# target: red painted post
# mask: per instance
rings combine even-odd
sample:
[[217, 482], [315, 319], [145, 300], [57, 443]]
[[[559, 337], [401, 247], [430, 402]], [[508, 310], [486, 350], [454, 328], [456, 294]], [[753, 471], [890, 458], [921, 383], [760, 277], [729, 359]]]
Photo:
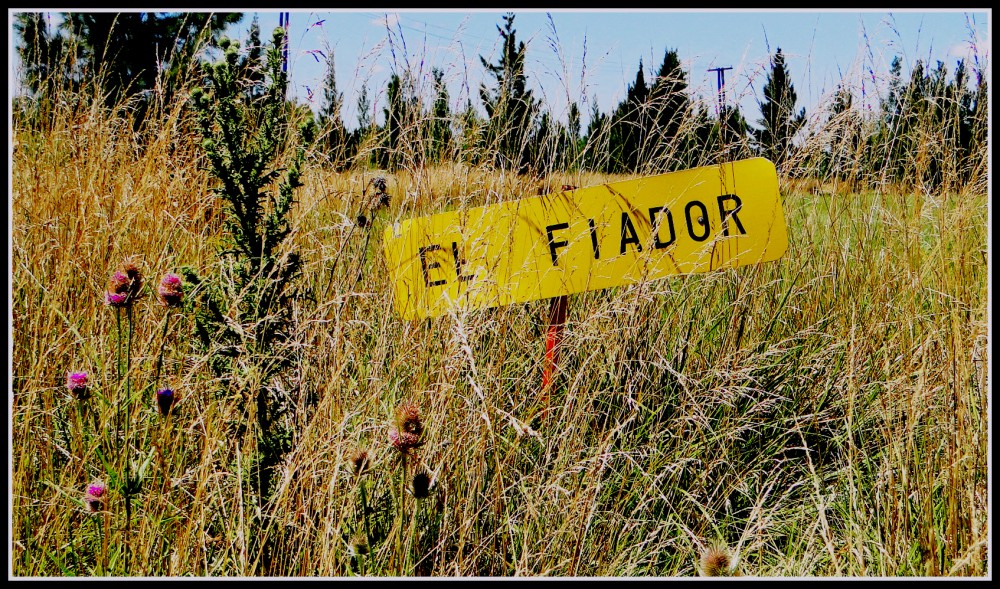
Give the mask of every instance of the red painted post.
[[554, 373], [560, 351], [568, 304], [568, 295], [562, 295], [552, 299], [546, 336], [545, 361], [542, 388], [543, 392], [546, 396], [554, 378]]
[[[561, 347], [568, 306], [568, 294], [552, 298], [549, 316], [549, 322], [546, 333], [546, 345], [542, 387], [542, 396], [543, 404], [548, 410], [548, 394], [553, 381]], [[562, 192], [574, 190], [578, 187], [573, 185], [561, 185]]]

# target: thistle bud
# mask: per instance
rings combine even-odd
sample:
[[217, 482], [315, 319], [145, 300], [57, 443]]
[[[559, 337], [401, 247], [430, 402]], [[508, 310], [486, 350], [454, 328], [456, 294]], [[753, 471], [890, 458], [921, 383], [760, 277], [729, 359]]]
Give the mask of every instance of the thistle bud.
[[359, 532], [352, 536], [350, 543], [350, 548], [354, 555], [360, 556], [369, 554], [370, 550], [367, 538], [363, 533]]
[[410, 487], [412, 493], [415, 498], [420, 499], [428, 497], [430, 493], [431, 479], [428, 473], [424, 471], [417, 472], [411, 480]]
[[160, 413], [163, 417], [167, 417], [170, 413], [175, 403], [175, 394], [173, 390], [169, 388], [164, 388], [156, 391], [156, 398]]

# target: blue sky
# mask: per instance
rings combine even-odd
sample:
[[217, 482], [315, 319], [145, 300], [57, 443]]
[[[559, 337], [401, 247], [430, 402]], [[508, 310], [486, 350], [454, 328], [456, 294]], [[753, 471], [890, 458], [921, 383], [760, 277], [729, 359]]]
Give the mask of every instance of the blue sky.
[[[517, 9], [514, 24], [518, 40], [527, 44], [526, 68], [530, 87], [562, 121], [571, 100], [579, 103], [586, 124], [594, 99], [603, 113], [615, 108], [634, 79], [641, 59], [649, 83], [667, 49], [676, 49], [686, 71], [692, 94], [716, 104], [716, 74], [708, 68], [726, 67], [727, 100], [738, 101], [748, 121], [759, 119], [757, 100], [766, 81], [770, 55], [781, 46], [801, 105], [812, 113], [842, 79], [848, 82], [860, 99], [877, 107], [877, 96], [884, 91], [890, 61], [900, 55], [906, 75], [918, 58], [933, 66], [940, 59], [953, 74], [958, 58], [972, 56], [974, 46], [981, 62], [988, 63], [991, 50], [991, 11], [987, 9], [923, 10], [673, 10], [601, 10]], [[334, 52], [338, 89], [345, 96], [343, 117], [349, 129], [357, 126], [357, 96], [366, 84], [376, 120], [380, 117], [388, 75], [408, 69], [415, 73], [419, 90], [429, 97], [433, 91], [431, 67], [444, 70], [453, 111], [463, 108], [469, 96], [481, 112], [478, 90], [485, 73], [479, 57], [497, 62], [503, 10], [377, 10], [308, 11], [290, 10], [289, 53], [293, 98], [320, 107], [326, 54]], [[263, 40], [279, 22], [279, 12], [259, 9], [246, 12], [244, 20], [230, 31], [231, 36], [245, 41], [253, 15], [259, 16]]]
[[[991, 48], [991, 11], [983, 9], [919, 11], [913, 10], [696, 11], [692, 10], [518, 10], [514, 22], [518, 40], [527, 43], [526, 68], [530, 86], [563, 121], [570, 100], [580, 103], [585, 121], [595, 99], [602, 112], [608, 112], [622, 99], [642, 60], [648, 83], [667, 49], [676, 49], [687, 73], [691, 91], [712, 101], [716, 100], [716, 74], [708, 68], [733, 67], [726, 72], [727, 100], [738, 100], [751, 123], [760, 116], [756, 101], [766, 81], [770, 55], [781, 46], [801, 105], [812, 111], [843, 78], [872, 101], [872, 85], [884, 90], [889, 63], [896, 54], [902, 58], [906, 75], [918, 58], [933, 65], [940, 59], [952, 74], [958, 58], [971, 56], [974, 45], [981, 61], [988, 60]], [[322, 102], [323, 54], [334, 51], [338, 90], [345, 95], [344, 119], [349, 128], [357, 126], [356, 100], [362, 84], [366, 84], [378, 115], [389, 74], [411, 68], [428, 97], [432, 91], [431, 67], [444, 70], [453, 110], [463, 106], [471, 90], [473, 103], [481, 109], [477, 90], [485, 78], [479, 55], [494, 63], [499, 56], [501, 10], [326, 11], [290, 11], [289, 60], [296, 98], [307, 101], [311, 90], [314, 106]], [[278, 12], [249, 12], [233, 33], [244, 38], [254, 13], [259, 15], [262, 31], [268, 32], [279, 23]]]

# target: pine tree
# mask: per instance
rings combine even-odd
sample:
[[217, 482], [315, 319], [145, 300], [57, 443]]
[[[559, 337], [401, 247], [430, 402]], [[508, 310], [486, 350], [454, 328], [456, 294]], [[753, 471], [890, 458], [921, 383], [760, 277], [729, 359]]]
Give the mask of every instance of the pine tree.
[[13, 25], [14, 32], [19, 40], [15, 48], [20, 58], [23, 69], [23, 81], [28, 90], [36, 97], [43, 92], [43, 87], [56, 81], [52, 76], [57, 75], [66, 76], [67, 72], [59, 70], [65, 59], [65, 39], [56, 32], [49, 30], [43, 13], [21, 12], [16, 14]]
[[752, 155], [750, 141], [752, 130], [738, 107], [725, 105], [720, 113], [717, 128], [713, 134], [717, 147], [716, 151], [720, 154], [721, 161], [732, 161], [746, 158]]
[[369, 99], [367, 85], [363, 83], [357, 100], [357, 117], [358, 127], [350, 135], [347, 148], [347, 157], [351, 164], [361, 164], [370, 165], [375, 163], [373, 155], [363, 151], [366, 142], [373, 132], [373, 124], [371, 118], [371, 111], [372, 105]]
[[567, 140], [567, 149], [566, 156], [568, 160], [567, 162], [566, 169], [571, 170], [578, 168], [580, 164], [579, 160], [582, 149], [580, 133], [581, 133], [581, 117], [579, 107], [575, 101], [570, 104], [568, 115]]
[[861, 169], [872, 175], [872, 179], [895, 175], [894, 164], [901, 153], [897, 140], [903, 109], [902, 61], [898, 56], [894, 56], [890, 66], [888, 91], [886, 97], [880, 100], [880, 115], [876, 132], [869, 136], [866, 148], [862, 153]]
[[85, 67], [83, 76], [99, 76], [109, 104], [115, 104], [126, 94], [147, 93], [155, 90], [162, 71], [167, 84], [161, 90], [169, 95], [171, 82], [181, 75], [184, 68], [193, 63], [195, 51], [206, 41], [217, 38], [226, 27], [242, 20], [242, 13], [167, 13], [139, 12], [129, 13], [93, 12], [89, 13], [66, 13], [63, 25], [69, 35], [78, 40], [78, 58]]
[[482, 160], [482, 147], [481, 140], [484, 132], [485, 122], [476, 111], [470, 98], [468, 99], [465, 107], [458, 117], [458, 160], [473, 166], [479, 165]]
[[611, 118], [609, 130], [607, 166], [604, 171], [608, 173], [622, 173], [639, 171], [640, 153], [648, 127], [647, 102], [649, 95], [649, 89], [646, 83], [641, 59], [634, 83], [628, 87], [626, 98], [619, 104]]
[[422, 152], [417, 121], [419, 110], [419, 102], [413, 87], [411, 72], [407, 71], [401, 76], [395, 73], [391, 75], [387, 88], [386, 99], [387, 103], [383, 111], [385, 120], [381, 155], [379, 160], [382, 167], [391, 170], [397, 169], [406, 164], [417, 165], [422, 161]]
[[440, 162], [446, 158], [451, 148], [452, 136], [450, 117], [450, 111], [448, 103], [449, 99], [443, 71], [436, 67], [432, 69], [435, 92], [435, 100], [433, 104], [430, 122], [431, 158], [433, 162]]
[[990, 128], [988, 83], [981, 70], [976, 69], [977, 82], [974, 90], [970, 94], [968, 111], [969, 139], [968, 161], [965, 168], [963, 182], [978, 182], [987, 178]]
[[263, 59], [263, 52], [264, 48], [260, 36], [259, 19], [255, 14], [248, 33], [247, 52], [243, 62], [243, 70], [242, 75], [249, 87], [249, 95], [253, 98], [259, 98], [265, 94], [265, 65]]
[[760, 104], [762, 119], [758, 121], [761, 127], [755, 134], [763, 155], [769, 159], [780, 169], [791, 155], [793, 137], [805, 122], [805, 107], [796, 115], [794, 111], [797, 97], [785, 65], [784, 55], [779, 47], [771, 61], [771, 68], [764, 90], [764, 101]]
[[609, 135], [609, 125], [608, 116], [600, 111], [596, 96], [591, 99], [592, 107], [584, 141], [583, 164], [584, 168], [591, 171], [602, 171], [608, 167]]
[[319, 113], [319, 122], [324, 144], [324, 148], [335, 168], [342, 169], [346, 164], [347, 159], [346, 148], [346, 133], [341, 114], [343, 102], [343, 95], [337, 89], [334, 53], [332, 49], [328, 49], [326, 56], [326, 72], [323, 89], [323, 100]]
[[650, 104], [653, 110], [653, 126], [651, 130], [653, 145], [650, 156], [654, 160], [666, 159], [665, 167], [668, 171], [688, 167], [686, 162], [690, 159], [688, 153], [694, 148], [691, 136], [682, 136], [682, 126], [690, 108], [690, 100], [687, 93], [688, 84], [676, 50], [667, 50], [650, 92]]
[[43, 89], [43, 81], [57, 82], [76, 88], [90, 81], [97, 81], [108, 105], [116, 105], [125, 97], [139, 96], [137, 123], [141, 121], [142, 110], [148, 106], [155, 92], [163, 104], [167, 104], [180, 80], [197, 66], [196, 54], [207, 42], [214, 42], [226, 27], [242, 20], [242, 13], [165, 13], [140, 12], [128, 13], [94, 12], [90, 13], [66, 13], [59, 30], [50, 30], [45, 26], [43, 13], [20, 13], [15, 17], [14, 30], [20, 39], [17, 49], [24, 65], [25, 84], [34, 95]]
[[487, 123], [485, 141], [486, 147], [493, 152], [492, 164], [500, 168], [511, 169], [521, 173], [528, 171], [532, 163], [524, 149], [532, 131], [532, 122], [538, 109], [536, 101], [528, 87], [525, 72], [525, 43], [516, 41], [516, 32], [513, 26], [515, 14], [509, 13], [503, 16], [504, 27], [496, 26], [504, 43], [498, 63], [494, 65], [480, 55], [480, 60], [486, 69], [495, 79], [496, 85], [492, 90], [483, 85], [480, 89], [480, 96], [487, 114]]
[[359, 128], [366, 130], [370, 127], [372, 122], [370, 113], [371, 105], [366, 84], [362, 84], [357, 103], [358, 113], [357, 115]]
[[861, 120], [853, 106], [853, 97], [849, 88], [839, 85], [835, 91], [826, 128], [830, 130], [829, 139], [825, 162], [820, 162], [821, 173], [843, 180], [854, 179], [857, 174], [857, 164], [861, 142]]

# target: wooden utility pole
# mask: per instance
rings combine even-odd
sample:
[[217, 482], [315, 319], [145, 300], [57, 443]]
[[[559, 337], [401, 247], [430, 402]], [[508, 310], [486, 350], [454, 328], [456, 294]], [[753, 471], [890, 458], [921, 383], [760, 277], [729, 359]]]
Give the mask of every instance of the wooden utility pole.
[[725, 95], [725, 71], [733, 69], [732, 67], [718, 67], [707, 70], [717, 72], [717, 88], [718, 104], [717, 108], [720, 128], [720, 138], [723, 151], [727, 143], [728, 120], [728, 116], [725, 109], [726, 96]]

